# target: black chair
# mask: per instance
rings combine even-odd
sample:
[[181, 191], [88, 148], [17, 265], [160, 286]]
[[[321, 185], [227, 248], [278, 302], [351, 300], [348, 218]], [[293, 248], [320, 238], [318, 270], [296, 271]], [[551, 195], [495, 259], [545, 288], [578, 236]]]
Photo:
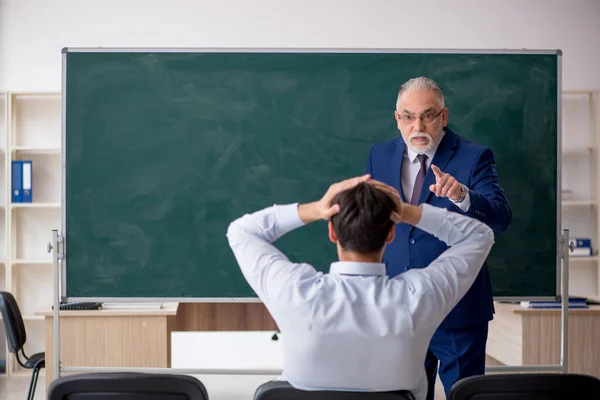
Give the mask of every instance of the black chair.
[[255, 393], [254, 400], [414, 400], [414, 396], [409, 391], [385, 392], [354, 392], [318, 390], [320, 391], [308, 391], [300, 390], [295, 388], [285, 381], [270, 381], [259, 386]]
[[184, 375], [132, 373], [91, 373], [87, 374], [72, 375], [61, 377], [52, 382], [48, 390], [48, 400], [146, 400], [208, 400], [208, 394], [203, 384], [196, 378]]
[[503, 374], [476, 376], [462, 379], [454, 384], [449, 394], [449, 400], [585, 400], [600, 400], [600, 380], [591, 376], [575, 374], [545, 373], [524, 373], [522, 374]]
[[[28, 357], [24, 352], [23, 347], [26, 341], [26, 331], [22, 316], [14, 296], [8, 292], [0, 292], [0, 310], [4, 323], [5, 331], [8, 344], [9, 352], [14, 353], [18, 364], [25, 368], [33, 370], [28, 393], [27, 399], [31, 400], [34, 398], [39, 372], [45, 365], [45, 353], [38, 353]], [[23, 361], [19, 356], [19, 351], [24, 359]]]

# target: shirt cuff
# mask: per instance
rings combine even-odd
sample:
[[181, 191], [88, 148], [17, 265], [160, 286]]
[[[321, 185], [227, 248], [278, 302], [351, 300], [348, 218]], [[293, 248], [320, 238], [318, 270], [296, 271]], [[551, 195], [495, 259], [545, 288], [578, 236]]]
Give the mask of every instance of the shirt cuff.
[[464, 212], [468, 212], [469, 209], [471, 204], [470, 197], [470, 192], [467, 192], [466, 196], [465, 197], [462, 202], [456, 202], [452, 200], [451, 201], [459, 208]]
[[426, 203], [421, 204], [422, 208], [422, 214], [419, 222], [415, 226], [420, 229], [431, 234], [435, 234], [441, 226], [441, 222], [445, 219], [448, 209], [436, 207]]
[[298, 203], [293, 204], [283, 205], [274, 205], [274, 211], [276, 218], [277, 223], [284, 232], [289, 232], [306, 224], [300, 219], [298, 212]]

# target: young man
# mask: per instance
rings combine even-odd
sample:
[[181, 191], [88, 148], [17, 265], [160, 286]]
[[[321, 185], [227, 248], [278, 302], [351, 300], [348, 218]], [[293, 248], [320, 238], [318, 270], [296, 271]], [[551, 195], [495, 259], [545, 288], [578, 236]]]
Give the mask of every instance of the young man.
[[[471, 286], [492, 246], [494, 239], [492, 230], [477, 220], [428, 205], [416, 206], [401, 203], [398, 191], [365, 175], [332, 185], [320, 200], [309, 204], [276, 205], [239, 218], [230, 225], [227, 234], [231, 248], [247, 281], [269, 310], [285, 338], [283, 376], [294, 387], [307, 390], [389, 391], [410, 390], [417, 400], [424, 400], [428, 391], [424, 362], [430, 340], [438, 325]], [[394, 239], [395, 225], [400, 222], [416, 226], [446, 242], [450, 247], [425, 269], [410, 271], [392, 279], [387, 277], [382, 257], [386, 245]], [[332, 263], [328, 275], [317, 271], [311, 265], [292, 262], [271, 243], [292, 230], [319, 219], [328, 220], [329, 239], [337, 246], [339, 261]]]

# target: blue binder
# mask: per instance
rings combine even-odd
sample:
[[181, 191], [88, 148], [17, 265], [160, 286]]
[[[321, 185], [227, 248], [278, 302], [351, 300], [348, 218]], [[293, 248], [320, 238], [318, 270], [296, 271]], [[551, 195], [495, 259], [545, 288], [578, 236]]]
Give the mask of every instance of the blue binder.
[[22, 161], [12, 161], [12, 194], [11, 198], [13, 203], [19, 203], [23, 201], [22, 192]]
[[12, 194], [11, 198], [13, 203], [28, 202], [32, 202], [32, 160], [16, 160], [12, 162]]

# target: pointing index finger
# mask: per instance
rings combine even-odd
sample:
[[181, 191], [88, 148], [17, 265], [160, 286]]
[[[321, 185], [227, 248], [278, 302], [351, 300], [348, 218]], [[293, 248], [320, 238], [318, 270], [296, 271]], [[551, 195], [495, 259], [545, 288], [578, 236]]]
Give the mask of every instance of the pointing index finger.
[[442, 172], [438, 167], [432, 164], [431, 167], [432, 170], [436, 178], [439, 179], [441, 178], [443, 173]]

